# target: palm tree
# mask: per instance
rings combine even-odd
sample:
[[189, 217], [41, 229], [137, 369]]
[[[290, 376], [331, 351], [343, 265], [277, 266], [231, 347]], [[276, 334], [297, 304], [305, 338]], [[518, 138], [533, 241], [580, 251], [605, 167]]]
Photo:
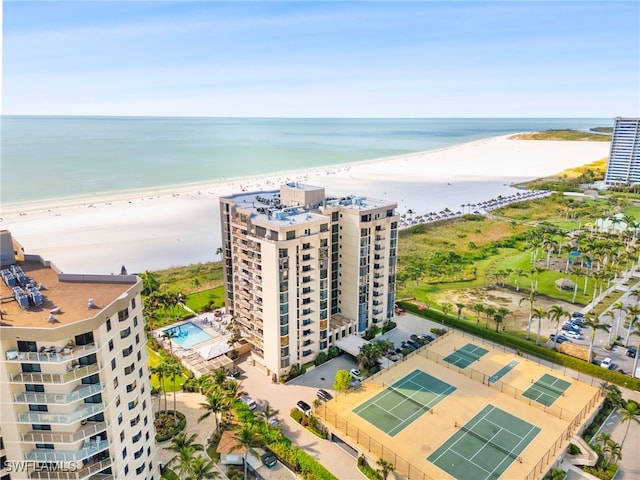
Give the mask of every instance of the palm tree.
[[193, 461], [195, 458], [195, 449], [192, 447], [182, 447], [172, 459], [167, 463], [167, 467], [174, 464], [177, 464], [176, 472], [179, 478], [185, 478], [189, 475]]
[[464, 309], [464, 304], [460, 303], [456, 303], [457, 311], [457, 320], [460, 321], [461, 314], [463, 307]]
[[138, 275], [141, 277], [143, 284], [143, 295], [149, 295], [153, 292], [159, 289], [160, 285], [157, 279], [153, 273], [147, 270], [143, 273]]
[[443, 313], [445, 317], [446, 317], [451, 310], [452, 310], [453, 306], [451, 303], [445, 302], [440, 305], [441, 310]]
[[559, 334], [559, 328], [560, 320], [564, 317], [568, 317], [570, 316], [569, 312], [565, 311], [561, 306], [557, 305], [553, 305], [548, 312], [548, 316], [550, 320], [556, 323], [556, 330], [554, 340], [554, 350], [557, 345], [557, 338]]
[[618, 335], [621, 318], [622, 312], [626, 309], [625, 304], [621, 301], [619, 301], [612, 305], [612, 309], [618, 310], [618, 316], [615, 333], [615, 337], [617, 340]]
[[532, 289], [527, 297], [523, 298], [519, 301], [519, 304], [522, 304], [523, 301], [528, 301], [530, 305], [530, 309], [529, 318], [527, 329], [527, 341], [530, 337], [531, 326], [533, 318], [534, 303], [536, 298], [538, 294], [536, 290]]
[[173, 358], [172, 345], [172, 339], [178, 337], [178, 332], [174, 329], [176, 328], [172, 328], [163, 332], [162, 337], [163, 338], [168, 340], [170, 350], [170, 354]]
[[197, 420], [200, 422], [208, 417], [212, 414], [214, 415], [215, 423], [215, 430], [218, 431], [219, 422], [218, 415], [228, 411], [230, 407], [228, 398], [221, 390], [214, 390], [209, 393], [205, 402], [200, 403], [201, 408], [205, 410], [205, 413]]
[[171, 445], [163, 448], [166, 450], [170, 450], [174, 452], [178, 453], [184, 448], [191, 448], [195, 451], [204, 451], [204, 446], [196, 442], [198, 436], [194, 433], [188, 436], [186, 432], [181, 432], [172, 438]]
[[497, 313], [497, 310], [494, 308], [490, 306], [484, 309], [484, 311], [486, 315], [486, 323], [485, 328], [488, 328], [489, 326], [489, 321], [491, 317]]
[[592, 356], [593, 342], [594, 344], [595, 337], [597, 330], [603, 330], [608, 332], [610, 328], [607, 324], [600, 323], [598, 317], [591, 317], [587, 316], [584, 325], [588, 327], [592, 328], [591, 340], [589, 346], [588, 359], [587, 361], [591, 362]]
[[640, 315], [640, 305], [630, 305], [626, 307], [628, 324], [627, 328], [627, 332], [625, 340], [625, 346], [628, 346], [629, 340], [633, 327]]
[[536, 341], [536, 345], [540, 345], [541, 324], [543, 318], [547, 318], [548, 314], [546, 310], [542, 306], [540, 307], [534, 308], [533, 312], [532, 317], [538, 320], [538, 324]]
[[493, 318], [496, 324], [496, 332], [498, 332], [499, 326], [503, 321], [504, 320], [504, 316], [499, 313], [496, 313]]
[[244, 478], [247, 479], [247, 454], [251, 453], [258, 456], [253, 447], [260, 445], [262, 441], [261, 437], [253, 424], [245, 424], [235, 433], [234, 438], [237, 443], [232, 447], [232, 451], [244, 448], [245, 450], [243, 458], [244, 468]]
[[472, 308], [476, 313], [477, 319], [477, 324], [478, 324], [480, 320], [480, 316], [483, 311], [484, 313], [484, 305], [479, 303], [475, 304], [474, 304]]
[[174, 424], [177, 425], [178, 421], [177, 421], [176, 392], [176, 380], [182, 373], [182, 369], [181, 365], [176, 362], [167, 363], [167, 375], [171, 378], [173, 385], [173, 404], [174, 420]]
[[268, 401], [266, 401], [262, 412], [261, 413], [263, 419], [268, 423], [271, 418], [276, 416], [279, 412], [277, 409], [272, 409]]
[[[166, 390], [164, 384], [164, 379], [169, 375], [168, 368], [168, 363], [164, 362], [150, 368], [151, 373], [158, 376], [159, 384], [159, 389], [163, 394], [165, 402], [165, 406], [164, 411], [167, 412], [167, 403]], [[161, 399], [159, 399], [159, 412], [161, 408]]]
[[522, 269], [515, 269], [513, 273], [514, 273], [515, 279], [515, 283], [516, 291], [519, 291], [520, 287], [519, 280], [522, 277], [527, 277], [527, 276], [526, 272]]
[[222, 257], [223, 251], [222, 247], [217, 247], [215, 254], [219, 256], [220, 256], [221, 259]]
[[[632, 374], [634, 375], [637, 370], [638, 366], [638, 360], [640, 356], [640, 340], [639, 340], [637, 345], [637, 349], [633, 367]], [[631, 331], [630, 335], [634, 335], [640, 337], [640, 325], [636, 324], [635, 329]]]
[[199, 456], [194, 458], [191, 464], [191, 474], [185, 480], [207, 480], [212, 479], [219, 478], [221, 474], [217, 469], [218, 468], [215, 462], [213, 461]]
[[637, 416], [640, 415], [640, 409], [635, 401], [631, 400], [627, 400], [626, 406], [619, 408], [618, 411], [622, 416], [620, 419], [620, 424], [627, 422], [627, 427], [621, 445], [624, 445], [630, 426], [632, 421], [640, 425], [640, 418]]
[[377, 470], [380, 475], [382, 476], [383, 480], [386, 480], [389, 474], [389, 473], [393, 472], [395, 468], [393, 464], [381, 458], [376, 463], [381, 468]]

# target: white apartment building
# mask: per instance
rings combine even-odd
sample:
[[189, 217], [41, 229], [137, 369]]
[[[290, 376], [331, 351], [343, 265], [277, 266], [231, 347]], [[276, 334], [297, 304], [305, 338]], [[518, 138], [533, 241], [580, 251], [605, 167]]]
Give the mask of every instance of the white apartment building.
[[251, 345], [253, 360], [269, 375], [285, 375], [293, 364], [306, 364], [345, 336], [364, 333], [372, 325], [380, 326], [394, 315], [398, 215], [396, 203], [354, 196], [328, 197], [322, 187], [291, 183], [275, 191], [243, 193], [220, 199], [225, 281], [226, 306], [240, 327], [243, 335]]
[[617, 117], [615, 120], [610, 149], [609, 159], [605, 176], [605, 183], [608, 185], [628, 185], [640, 183], [640, 118], [627, 118]]
[[13, 479], [160, 479], [159, 469], [154, 460], [155, 434], [145, 340], [141, 279], [132, 275], [77, 275], [59, 272], [54, 265], [38, 256], [24, 254], [7, 230], [0, 232], [1, 250], [0, 309], [2, 313], [0, 328], [0, 428], [2, 436], [3, 473]]

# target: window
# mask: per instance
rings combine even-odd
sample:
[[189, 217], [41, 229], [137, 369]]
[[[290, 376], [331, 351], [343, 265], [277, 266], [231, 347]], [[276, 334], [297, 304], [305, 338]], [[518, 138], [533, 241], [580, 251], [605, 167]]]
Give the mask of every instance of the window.
[[118, 416], [118, 422], [119, 426], [123, 421], [123, 417], [121, 412]]
[[138, 398], [135, 399], [135, 400], [128, 402], [128, 409], [130, 410], [134, 409], [137, 406], [138, 402]]
[[29, 406], [29, 411], [38, 412], [46, 412], [48, 411], [48, 407], [47, 405], [31, 404]]
[[38, 384], [25, 384], [25, 390], [28, 392], [44, 392], [44, 385]]
[[131, 327], [127, 327], [126, 329], [120, 331], [120, 338], [123, 339], [128, 337], [131, 333]]
[[144, 464], [137, 468], [136, 469], [136, 474], [138, 475], [142, 474], [142, 473], [145, 469], [146, 465]]
[[131, 305], [132, 310], [135, 310], [136, 306], [136, 302], [135, 298], [132, 298]]
[[137, 316], [134, 316], [133, 323], [134, 327], [137, 327], [138, 323], [138, 319]]
[[113, 351], [114, 347], [114, 345], [113, 340], [109, 340], [108, 344], [109, 348], [109, 351]]
[[51, 431], [51, 425], [45, 424], [32, 424], [32, 428], [33, 430], [46, 431]]
[[86, 333], [78, 335], [75, 336], [75, 344], [78, 346], [94, 344], [94, 339], [93, 332], [86, 332]]
[[119, 394], [116, 398], [115, 404], [118, 408], [121, 402]]
[[136, 334], [135, 339], [136, 344], [139, 344], [140, 342], [140, 338], [139, 334]]
[[137, 443], [142, 437], [142, 430], [132, 437], [133, 443]]
[[137, 357], [138, 361], [141, 361], [141, 351], [138, 351], [137, 353]]
[[129, 317], [129, 313], [128, 308], [125, 308], [125, 309], [118, 312], [118, 318], [120, 322], [127, 320]]
[[116, 369], [116, 360], [114, 359], [111, 360], [111, 365], [112, 371]]
[[290, 240], [295, 239], [295, 231], [293, 230], [286, 232], [286, 240]]
[[123, 441], [124, 441], [125, 437], [125, 433], [124, 430], [120, 432], [120, 440]]
[[41, 372], [41, 368], [40, 364], [25, 363], [21, 363], [21, 368], [23, 373], [37, 373]]
[[146, 416], [145, 415], [144, 420], [143, 422], [145, 426], [148, 424], [148, 417]]
[[129, 366], [125, 367], [125, 371], [124, 369], [125, 375], [129, 375], [131, 373], [135, 370], [135, 364], [133, 363]]
[[144, 453], [144, 447], [141, 447], [138, 451], [134, 453], [134, 459], [137, 459], [141, 457]]
[[136, 387], [137, 385], [137, 381], [133, 380], [135, 381], [128, 385], [127, 384], [126, 391], [129, 393], [133, 391]]
[[114, 389], [117, 389], [119, 384], [117, 376], [116, 376], [113, 381], [113, 385]]
[[[125, 459], [127, 455], [127, 451], [126, 446], [122, 451], [122, 458]], [[125, 471], [126, 473], [126, 470]]]
[[108, 333], [110, 331], [112, 327], [111, 324], [111, 319], [107, 319], [106, 324], [106, 328]]
[[43, 449], [49, 449], [53, 450], [54, 449], [54, 445], [52, 444], [48, 444], [36, 443], [35, 446], [36, 448]]
[[122, 354], [125, 358], [129, 356], [133, 351], [133, 347], [131, 344], [130, 346], [122, 350]]
[[127, 466], [126, 464], [124, 471], [125, 475], [127, 475], [129, 470], [128, 464]]

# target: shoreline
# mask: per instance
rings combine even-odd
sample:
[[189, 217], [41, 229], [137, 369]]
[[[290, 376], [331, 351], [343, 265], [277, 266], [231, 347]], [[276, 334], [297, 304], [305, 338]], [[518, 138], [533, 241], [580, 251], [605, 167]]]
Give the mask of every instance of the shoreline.
[[568, 142], [510, 139], [508, 134], [426, 151], [321, 167], [304, 168], [271, 174], [100, 194], [3, 205], [0, 228], [9, 230], [28, 253], [40, 254], [63, 270], [76, 273], [117, 273], [124, 264], [131, 273], [216, 260], [215, 250], [220, 244], [219, 197], [237, 193], [277, 189], [283, 182], [296, 181], [325, 187], [327, 194], [353, 194], [397, 202], [399, 215], [410, 209], [418, 215], [447, 208], [457, 212], [464, 203], [479, 203], [500, 195], [507, 196], [516, 192], [511, 184], [557, 173], [567, 168], [583, 165], [607, 156], [609, 143], [603, 142]]

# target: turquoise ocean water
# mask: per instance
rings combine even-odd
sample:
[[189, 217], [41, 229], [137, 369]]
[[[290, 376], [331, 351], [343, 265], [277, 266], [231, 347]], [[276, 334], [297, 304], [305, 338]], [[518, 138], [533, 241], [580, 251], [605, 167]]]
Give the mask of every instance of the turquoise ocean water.
[[0, 201], [5, 204], [132, 190], [259, 175], [297, 169], [345, 163], [438, 148], [508, 133], [568, 128], [585, 130], [593, 127], [613, 125], [613, 119], [604, 118], [438, 119], [289, 119], [221, 118], [2, 116], [0, 128], [1, 140]]

